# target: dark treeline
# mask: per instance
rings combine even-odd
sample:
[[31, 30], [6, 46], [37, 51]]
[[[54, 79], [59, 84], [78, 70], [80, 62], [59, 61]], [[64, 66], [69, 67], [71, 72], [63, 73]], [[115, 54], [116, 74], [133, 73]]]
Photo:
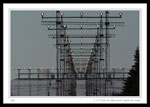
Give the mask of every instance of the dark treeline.
[[134, 62], [135, 61], [133, 66], [132, 64], [132, 67], [129, 73], [129, 77], [124, 82], [123, 92], [120, 94], [123, 96], [139, 96], [139, 49], [138, 46], [135, 52], [134, 58]]

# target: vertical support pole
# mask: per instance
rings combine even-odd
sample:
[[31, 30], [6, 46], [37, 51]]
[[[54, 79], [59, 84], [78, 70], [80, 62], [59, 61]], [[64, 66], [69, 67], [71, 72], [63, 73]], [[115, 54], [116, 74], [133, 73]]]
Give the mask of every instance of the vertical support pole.
[[97, 92], [99, 87], [98, 88], [99, 84], [99, 80], [98, 82], [97, 77], [99, 77], [99, 73], [100, 69], [98, 68], [101, 68], [97, 66], [100, 65], [97, 63], [101, 61], [98, 59], [99, 53], [99, 48], [101, 44], [99, 44], [100, 40], [99, 41], [100, 35], [100, 31], [99, 33], [100, 29], [100, 26], [98, 24], [97, 28], [97, 32], [96, 45], [96, 50], [95, 55], [96, 53], [95, 57], [96, 63], [96, 71], [97, 69], [96, 73], [95, 77], [96, 75], [96, 85], [95, 89], [96, 87], [95, 92], [96, 97], [97, 96]]
[[18, 79], [20, 79], [20, 70], [22, 69], [18, 69]]
[[105, 11], [106, 21], [105, 19], [106, 32], [105, 31], [106, 35], [106, 43], [105, 56], [105, 68], [106, 72], [105, 70], [106, 74], [106, 80], [107, 78], [108, 65], [108, 27], [109, 23], [108, 20], [108, 16], [109, 12], [107, 11]]
[[[110, 12], [106, 11], [105, 12], [106, 21], [105, 19], [106, 33], [106, 42], [105, 55], [105, 66], [106, 72], [105, 70], [106, 74], [106, 77], [105, 82], [107, 82], [108, 78], [108, 74], [109, 64], [109, 40], [108, 36], [110, 36], [108, 34], [109, 30], [108, 25], [109, 27], [109, 19], [108, 21], [109, 17], [109, 13]], [[106, 86], [105, 89], [105, 95], [107, 95], [107, 85], [104, 86]], [[106, 83], [106, 84], [107, 84], [108, 83]]]
[[[100, 47], [100, 66], [99, 64], [100, 68], [100, 72], [101, 74], [103, 70], [102, 67], [103, 65], [102, 64], [104, 59], [102, 57], [102, 43], [103, 29], [103, 25], [102, 16], [101, 14], [100, 21], [100, 38], [99, 36], [100, 40], [99, 39]], [[104, 76], [103, 75], [103, 77], [104, 77]]]
[[37, 81], [37, 96], [39, 96], [39, 78]]
[[49, 79], [49, 69], [47, 69], [47, 79]]
[[37, 79], [39, 79], [39, 75], [40, 69], [37, 69]]
[[115, 68], [113, 68], [113, 80], [115, 77]]
[[123, 72], [123, 81], [124, 79], [124, 72], [125, 68], [122, 68]]
[[56, 11], [56, 66], [57, 72], [56, 85], [57, 85], [56, 92], [56, 96], [59, 96], [59, 82], [58, 84], [59, 76], [59, 60], [60, 62], [59, 54], [59, 50], [60, 50], [58, 46], [60, 39], [60, 29], [59, 31], [60, 27], [60, 23], [61, 25], [60, 18], [60, 11]]
[[28, 71], [28, 79], [32, 78], [31, 77], [31, 68], [29, 68]]
[[31, 68], [28, 69], [28, 73], [29, 85], [29, 96], [31, 96]]
[[17, 93], [19, 97], [20, 93], [20, 70], [22, 69], [17, 69], [18, 71], [18, 81], [17, 79], [18, 83], [18, 90], [17, 91], [19, 92]]

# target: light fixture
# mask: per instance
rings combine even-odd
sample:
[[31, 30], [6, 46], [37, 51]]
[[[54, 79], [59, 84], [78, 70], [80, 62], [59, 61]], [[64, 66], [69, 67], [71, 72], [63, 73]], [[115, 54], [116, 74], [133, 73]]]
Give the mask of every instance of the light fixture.
[[71, 40], [68, 40], [69, 43], [71, 43]]
[[114, 30], [116, 26], [117, 25], [113, 25]]
[[55, 67], [50, 68], [53, 70], [54, 68]]
[[83, 27], [82, 23], [80, 26], [81, 30]]
[[97, 25], [97, 29], [98, 28], [101, 26]]
[[44, 17], [44, 13], [41, 13], [41, 17], [43, 18]]
[[64, 25], [64, 29], [68, 28], [67, 27], [67, 25]]
[[83, 17], [84, 13], [82, 12], [80, 13], [81, 19]]
[[64, 15], [64, 13], [61, 13], [61, 17], [65, 16]]
[[48, 30], [50, 30], [50, 25], [48, 25]]
[[103, 16], [103, 13], [101, 11], [100, 15]]
[[119, 14], [121, 18], [122, 14], [123, 15], [121, 11]]

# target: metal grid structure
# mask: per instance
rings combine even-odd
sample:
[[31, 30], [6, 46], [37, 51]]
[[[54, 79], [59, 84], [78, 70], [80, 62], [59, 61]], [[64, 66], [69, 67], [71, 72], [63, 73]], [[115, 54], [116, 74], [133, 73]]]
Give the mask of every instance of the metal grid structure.
[[[14, 96], [56, 96], [57, 92], [57, 88], [58, 88], [56, 83], [57, 79], [57, 74], [55, 71], [56, 69], [49, 68], [43, 69], [45, 68], [34, 68], [28, 67], [30, 68], [22, 68], [12, 69], [17, 71], [16, 79], [12, 80], [11, 87], [11, 95]], [[63, 81], [75, 81], [73, 80], [80, 81], [86, 81], [86, 85], [84, 88], [85, 83], [77, 84], [77, 82], [76, 81], [76, 85], [78, 85], [80, 89], [86, 91], [82, 93], [82, 95], [87, 96], [96, 96], [94, 95], [101, 96], [105, 96], [105, 83], [104, 85], [106, 78], [102, 75], [105, 75], [105, 73], [84, 73], [80, 72], [75, 74], [69, 73], [59, 73], [60, 77], [59, 79]], [[110, 80], [107, 84], [107, 95], [111, 96], [116, 95], [116, 93], [122, 92], [121, 91], [123, 86], [123, 82], [128, 76], [128, 72], [130, 68], [111, 68], [110, 71], [110, 76], [111, 82]], [[78, 88], [74, 87], [74, 93], [79, 93], [78, 90], [79, 92]], [[61, 84], [61, 86], [66, 86], [71, 85], [68, 83], [66, 84]], [[94, 89], [97, 89], [97, 93], [96, 95], [96, 90]], [[73, 77], [77, 76], [76, 77], [76, 78]]]
[[[96, 74], [97, 75], [98, 74], [98, 77], [101, 78], [101, 73], [103, 73], [102, 78], [106, 78], [105, 79], [102, 84], [102, 86], [99, 82], [101, 81], [97, 81], [97, 76], [96, 77], [96, 79], [92, 80], [91, 79], [87, 80], [86, 81], [86, 95], [101, 95], [101, 93], [99, 94], [97, 93], [98, 89], [98, 86], [103, 87], [104, 85], [105, 89], [105, 97], [107, 94], [107, 83], [111, 80], [110, 77], [109, 71], [110, 67], [110, 46], [109, 39], [113, 34], [109, 34], [109, 30], [115, 30], [115, 26], [120, 26], [124, 24], [123, 22], [109, 22], [110, 17], [111, 18], [119, 18], [119, 20], [122, 16], [122, 12], [121, 14], [120, 12], [118, 16], [109, 16], [109, 11], [105, 11], [105, 15], [102, 11], [99, 16], [84, 16], [83, 12], [80, 13], [80, 17], [76, 16], [64, 16], [64, 13], [59, 12], [61, 11], [56, 11], [56, 17], [48, 17], [44, 16], [44, 13], [41, 14], [42, 18], [43, 19], [47, 19], [56, 18], [56, 22], [50, 21], [42, 21], [42, 24], [48, 24], [48, 30], [55, 30], [56, 30], [56, 35], [52, 35], [53, 38], [56, 38], [57, 59], [57, 77], [59, 80], [59, 73], [61, 73], [63, 69], [65, 69], [62, 73], [66, 73], [66, 68], [68, 68], [67, 64], [68, 58], [72, 59], [73, 57], [73, 60], [69, 60], [73, 65], [73, 69], [69, 69], [70, 72], [73, 73], [85, 72], [86, 74], [90, 74], [92, 75], [87, 75], [87, 78], [92, 78], [90, 77]], [[74, 35], [70, 34], [68, 35], [66, 34], [66, 30], [96, 30], [98, 34], [82, 34]], [[88, 18], [92, 19], [94, 18], [99, 19], [99, 22], [73, 22], [75, 21], [69, 22], [65, 22], [62, 20], [66, 18], [72, 18], [72, 20], [75, 18], [82, 18], [80, 19]], [[69, 37], [70, 38], [92, 38], [94, 37], [95, 39], [94, 43], [70, 43]], [[74, 53], [74, 50], [69, 48], [72, 52], [72, 50], [74, 54], [72, 57], [72, 54], [70, 56], [66, 55], [67, 49], [64, 47], [70, 47], [71, 44], [72, 48], [74, 46], [79, 48], [75, 48], [80, 52]], [[93, 46], [90, 53], [89, 51], [87, 56], [86, 53], [88, 52], [84, 53], [83, 52], [84, 46], [89, 47], [89, 46]], [[67, 28], [67, 24], [68, 26], [69, 24], [80, 25], [80, 28], [70, 27], [72, 28]], [[83, 62], [83, 57], [85, 57], [86, 56], [91, 58], [87, 59], [87, 62]], [[56, 28], [52, 28], [50, 29], [50, 25], [54, 25], [55, 22], [56, 24]], [[84, 66], [87, 65], [84, 72], [82, 67]], [[85, 26], [92, 26], [95, 25], [95, 27], [82, 27]], [[75, 61], [77, 57], [80, 61], [73, 62]], [[92, 86], [91, 83], [94, 84], [95, 87], [93, 87]], [[92, 87], [92, 89], [92, 91], [88, 89], [91, 89], [88, 87]], [[64, 68], [61, 67], [63, 64]], [[57, 88], [61, 90], [63, 89], [59, 88]], [[74, 68], [76, 68], [78, 69], [74, 69]], [[59, 94], [60, 93], [56, 94], [59, 95]], [[94, 94], [93, 92], [94, 89]]]
[[[110, 38], [115, 37], [115, 34], [110, 34], [111, 30], [115, 30], [117, 28], [115, 27], [123, 26], [125, 22], [113, 22], [108, 20], [111, 19], [120, 19], [122, 18], [122, 14], [120, 11], [119, 15], [115, 16], [111, 16], [109, 15], [109, 11], [99, 12], [101, 13], [97, 16], [84, 16], [83, 12], [80, 13], [80, 16], [64, 16], [64, 13], [60, 12], [61, 11], [56, 11], [56, 16], [50, 17], [44, 15], [44, 13], [41, 13], [42, 21], [41, 20], [41, 25], [47, 25], [49, 31], [53, 30], [56, 31], [56, 34], [48, 34], [49, 38], [57, 39], [56, 40], [56, 44], [54, 44], [56, 47], [56, 73], [50, 73], [48, 68], [46, 73], [40, 73], [38, 68], [36, 73], [31, 73], [31, 68], [30, 70], [29, 68], [27, 73], [20, 73], [20, 69], [15, 69], [18, 70], [18, 80], [28, 79], [32, 80], [34, 79], [38, 80], [47, 79], [47, 80], [56, 79], [56, 96], [76, 96], [76, 84], [77, 86], [76, 80], [86, 80], [85, 84], [86, 96], [102, 96], [115, 95], [115, 91], [114, 91], [117, 87], [112, 84], [117, 80], [119, 80], [122, 85], [125, 78], [127, 78], [128, 72], [124, 72], [125, 70], [128, 71], [128, 69], [126, 68], [121, 68], [118, 73], [118, 68], [116, 68], [110, 69]], [[95, 39], [93, 43], [85, 43], [81, 41], [80, 43], [72, 43], [71, 40], [75, 38], [87, 38], [91, 38]], [[91, 21], [87, 22], [79, 22], [73, 20], [75, 19], [96, 19], [100, 20], [96, 22]], [[79, 30], [85, 30], [90, 33], [86, 34], [78, 34], [80, 33], [72, 34], [67, 32], [72, 31], [73, 30], [79, 33]], [[27, 78], [22, 77], [21, 79], [19, 75], [28, 75]], [[97, 32], [96, 34], [93, 34], [89, 31], [93, 30]], [[45, 78], [40, 78], [40, 75], [42, 75], [45, 74]], [[35, 78], [31, 78], [31, 75], [36, 75]], [[67, 21], [64, 19], [72, 19], [72, 21]], [[55, 19], [57, 21], [51, 21], [51, 19]], [[74, 27], [74, 25], [77, 25], [81, 27]], [[69, 28], [68, 25], [73, 25]], [[51, 78], [55, 76], [56, 76], [56, 78]], [[122, 86], [118, 87], [121, 89]], [[54, 75], [54, 76], [50, 76], [50, 75]]]

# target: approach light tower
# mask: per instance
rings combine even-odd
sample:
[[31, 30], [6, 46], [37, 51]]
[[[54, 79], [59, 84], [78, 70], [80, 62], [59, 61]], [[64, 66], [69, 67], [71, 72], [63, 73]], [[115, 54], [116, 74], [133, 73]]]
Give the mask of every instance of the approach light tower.
[[[66, 80], [66, 76], [63, 75], [65, 75], [70, 73], [73, 75], [70, 77], [76, 79], [75, 76], [78, 71], [83, 72], [83, 68], [84, 69], [86, 73], [85, 72], [86, 77], [93, 78], [94, 75], [97, 78], [98, 75], [98, 79], [103, 79], [104, 81], [105, 87], [104, 85], [105, 89], [99, 90], [97, 90], [97, 88], [102, 87], [97, 79], [86, 80], [86, 86], [87, 84], [86, 92], [87, 90], [87, 95], [107, 95], [107, 83], [111, 80], [109, 71], [110, 67], [110, 44], [109, 39], [115, 34], [110, 34], [111, 30], [115, 30], [117, 26], [121, 26], [125, 23], [121, 22], [112, 22], [108, 19], [121, 19], [123, 14], [120, 11], [119, 15], [115, 16], [111, 16], [109, 15], [109, 11], [106, 11], [100, 12], [98, 16], [87, 16], [83, 13], [85, 12], [80, 12], [78, 16], [65, 16], [64, 13], [60, 12], [61, 11], [56, 11], [56, 16], [47, 17], [44, 13], [41, 13], [42, 20], [41, 23], [43, 25], [47, 25], [48, 31], [56, 31], [56, 34], [49, 34], [49, 37], [52, 38], [56, 39], [56, 58], [57, 80], [57, 89], [56, 94], [57, 96], [64, 95], [75, 95], [75, 91], [70, 87], [68, 86], [75, 86], [75, 81], [68, 81], [60, 79], [64, 76]], [[78, 38], [81, 40], [80, 38], [95, 38], [94, 43], [73, 43], [69, 42], [69, 38]], [[78, 32], [81, 30], [87, 30], [85, 31], [89, 34], [69, 34], [69, 32], [74, 31]], [[74, 21], [74, 19], [80, 20], [89, 19], [93, 19], [93, 21], [82, 21], [84, 22], [78, 21]], [[96, 34], [92, 34], [91, 30], [92, 31], [96, 31], [97, 33]], [[66, 19], [68, 19], [73, 19], [70, 21]], [[61, 84], [63, 84], [68, 84], [65, 86]], [[71, 47], [76, 47], [76, 51], [74, 48]], [[50, 19], [55, 19], [56, 21], [52, 20]], [[79, 26], [74, 26], [74, 25], [78, 25]], [[91, 48], [92, 45], [92, 50]]]

